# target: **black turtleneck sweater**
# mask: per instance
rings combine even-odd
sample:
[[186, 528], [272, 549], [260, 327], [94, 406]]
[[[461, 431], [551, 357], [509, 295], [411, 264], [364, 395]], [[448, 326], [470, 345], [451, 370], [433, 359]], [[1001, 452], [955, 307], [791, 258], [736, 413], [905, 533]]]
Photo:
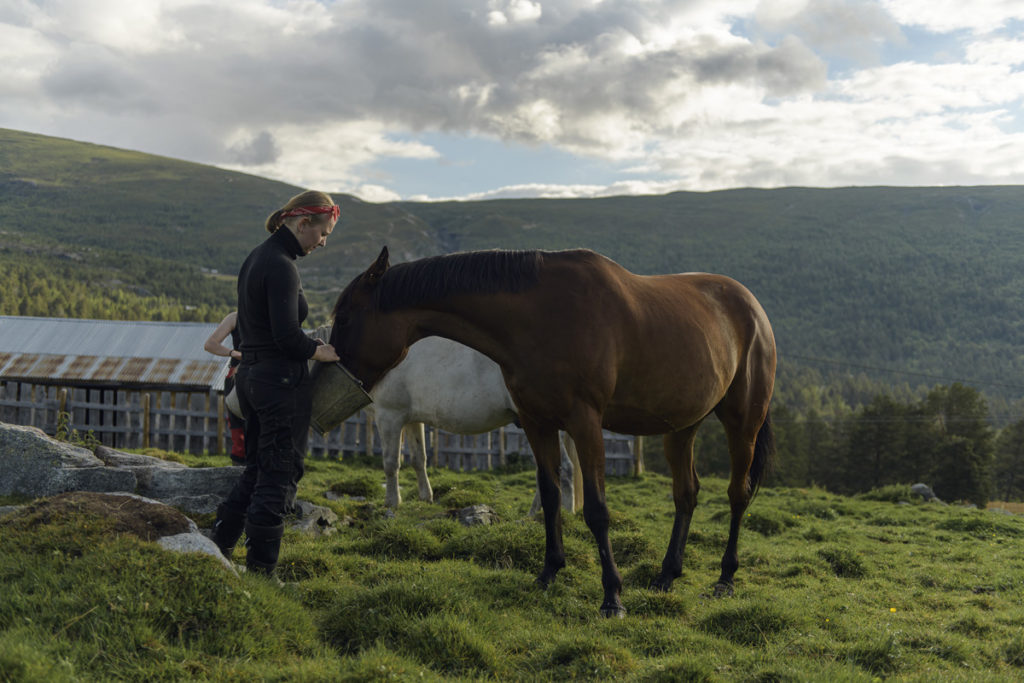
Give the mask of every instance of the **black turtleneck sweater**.
[[238, 301], [237, 327], [241, 338], [241, 350], [244, 360], [247, 354], [253, 354], [260, 358], [277, 356], [294, 360], [307, 360], [315, 353], [317, 343], [302, 332], [301, 325], [308, 313], [308, 306], [302, 291], [295, 259], [303, 255], [297, 239], [287, 227], [283, 226], [251, 252], [241, 267], [237, 281]]

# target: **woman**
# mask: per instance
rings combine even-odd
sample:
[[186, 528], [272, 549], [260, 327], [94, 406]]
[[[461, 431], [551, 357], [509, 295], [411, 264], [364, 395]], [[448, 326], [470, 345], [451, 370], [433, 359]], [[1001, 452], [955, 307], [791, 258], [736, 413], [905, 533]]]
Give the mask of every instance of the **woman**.
[[324, 192], [308, 191], [293, 197], [285, 206], [267, 217], [266, 228], [272, 235], [250, 253], [239, 271], [237, 325], [241, 340], [241, 363], [235, 376], [237, 397], [245, 419], [246, 467], [233, 490], [219, 507], [213, 539], [224, 554], [229, 557], [244, 529], [247, 537], [247, 570], [270, 576], [276, 567], [283, 530], [283, 515], [294, 500], [296, 484], [303, 474], [311, 410], [311, 389], [308, 370], [308, 359], [327, 362], [340, 360], [333, 347], [306, 336], [300, 327], [308, 312], [294, 260], [324, 245], [339, 217], [340, 209]]
[[[235, 384], [234, 377], [241, 359], [240, 344], [240, 338], [237, 328], [237, 311], [232, 311], [223, 319], [204, 344], [204, 349], [208, 352], [215, 355], [229, 358], [229, 370], [225, 381], [223, 390], [225, 395], [230, 393]], [[234, 465], [245, 465], [244, 433], [244, 420], [229, 410], [225, 410], [230, 430], [232, 445], [229, 457]], [[224, 341], [231, 336], [231, 347], [224, 346]]]

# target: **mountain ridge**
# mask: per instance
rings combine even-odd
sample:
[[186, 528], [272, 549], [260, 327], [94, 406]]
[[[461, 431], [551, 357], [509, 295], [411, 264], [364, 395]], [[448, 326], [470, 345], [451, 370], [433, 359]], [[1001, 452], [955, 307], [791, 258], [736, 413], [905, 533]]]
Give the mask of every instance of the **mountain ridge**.
[[[326, 248], [299, 262], [303, 280], [322, 316], [336, 295], [387, 243], [396, 262], [457, 250], [591, 247], [640, 274], [697, 270], [724, 273], [746, 284], [763, 303], [776, 330], [782, 371], [799, 371], [822, 383], [863, 374], [892, 383], [894, 371], [913, 386], [937, 378], [962, 378], [1013, 401], [1024, 396], [1024, 302], [1019, 294], [1024, 286], [1024, 186], [890, 187], [744, 189], [582, 199], [505, 199], [474, 201], [368, 203], [349, 195], [335, 194], [344, 216]], [[94, 255], [114, 272], [131, 260], [152, 259], [153, 269], [193, 269], [230, 275], [252, 247], [264, 238], [263, 218], [301, 189], [284, 183], [163, 157], [0, 129], [0, 248], [10, 244]], [[227, 286], [210, 314], [233, 303]], [[129, 286], [142, 286], [145, 274], [121, 278]], [[160, 294], [173, 296], [171, 283]]]

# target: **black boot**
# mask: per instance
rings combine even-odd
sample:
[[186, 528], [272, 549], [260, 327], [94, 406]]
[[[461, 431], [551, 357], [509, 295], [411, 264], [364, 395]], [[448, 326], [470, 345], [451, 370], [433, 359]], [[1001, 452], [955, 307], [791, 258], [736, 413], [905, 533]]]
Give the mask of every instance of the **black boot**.
[[272, 576], [277, 564], [284, 524], [268, 527], [246, 523], [245, 530], [247, 536], [246, 545], [247, 551], [246, 566], [248, 571], [268, 576]]
[[246, 514], [238, 512], [221, 504], [217, 510], [217, 517], [213, 528], [212, 539], [224, 556], [230, 560], [235, 546], [244, 530], [246, 521]]

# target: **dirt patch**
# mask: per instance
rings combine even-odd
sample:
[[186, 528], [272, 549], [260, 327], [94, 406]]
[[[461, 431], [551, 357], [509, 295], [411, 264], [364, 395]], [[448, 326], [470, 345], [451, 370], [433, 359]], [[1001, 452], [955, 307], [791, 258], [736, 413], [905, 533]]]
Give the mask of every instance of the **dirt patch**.
[[988, 503], [987, 508], [1000, 508], [1016, 514], [1024, 514], [1024, 503], [1018, 502], [1011, 502], [993, 501]]
[[20, 512], [6, 517], [3, 521], [18, 521], [24, 525], [48, 524], [76, 517], [92, 517], [103, 521], [104, 525], [114, 533], [127, 533], [147, 541], [153, 541], [162, 537], [186, 532], [190, 530], [189, 520], [179, 511], [163, 504], [147, 502], [128, 496], [86, 492], [70, 492], [34, 502]]

